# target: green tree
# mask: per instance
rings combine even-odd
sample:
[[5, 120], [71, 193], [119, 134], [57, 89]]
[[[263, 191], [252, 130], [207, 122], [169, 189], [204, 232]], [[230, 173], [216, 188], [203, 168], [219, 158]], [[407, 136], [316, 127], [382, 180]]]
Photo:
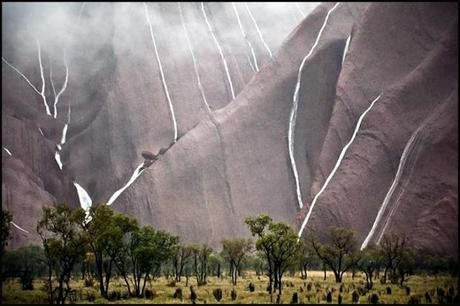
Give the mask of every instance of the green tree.
[[399, 283], [402, 288], [403, 285], [405, 280], [406, 281], [407, 280], [407, 276], [411, 274], [414, 267], [415, 261], [414, 259], [415, 255], [413, 251], [408, 248], [403, 248], [398, 256], [395, 261], [395, 270], [397, 278], [399, 279]]
[[397, 265], [396, 264], [399, 259], [402, 255], [405, 249], [406, 241], [405, 236], [399, 236], [393, 233], [383, 235], [380, 243], [380, 247], [382, 259], [384, 266], [384, 273], [383, 280], [384, 284], [387, 281], [388, 273], [390, 273], [390, 278], [392, 282], [397, 282], [398, 278], [396, 272]]
[[172, 258], [174, 269], [175, 267], [175, 280], [180, 282], [181, 280], [181, 276], [183, 275], [184, 269], [185, 266], [190, 259], [192, 255], [192, 249], [193, 249], [191, 245], [187, 245], [179, 244], [174, 249], [174, 253]]
[[211, 275], [216, 276], [219, 278], [221, 277], [221, 269], [224, 262], [224, 261], [223, 257], [219, 254], [215, 253], [212, 253], [209, 258], [209, 270]]
[[381, 256], [379, 250], [374, 246], [369, 246], [361, 251], [360, 260], [357, 265], [357, 268], [365, 274], [366, 278], [366, 288], [369, 290], [373, 288], [373, 275], [375, 271], [379, 268], [381, 260]]
[[112, 249], [113, 245], [111, 238], [113, 237], [113, 233], [117, 230], [116, 224], [114, 222], [114, 213], [111, 208], [104, 204], [98, 204], [92, 206], [89, 211], [89, 220], [91, 221], [82, 224], [82, 228], [86, 234], [90, 250], [94, 255], [96, 270], [96, 274], [98, 279], [101, 296], [107, 299], [110, 281], [112, 274], [112, 267], [114, 264], [114, 258], [110, 254], [111, 251], [118, 251]]
[[8, 242], [8, 240], [10, 236], [10, 223], [12, 220], [12, 215], [8, 210], [4, 210], [2, 206], [1, 215], [1, 230], [0, 234], [1, 244], [1, 250], [0, 259], [3, 258], [4, 252], [5, 252], [5, 248]]
[[223, 257], [229, 262], [230, 272], [232, 279], [232, 284], [237, 286], [238, 271], [240, 271], [240, 266], [242, 261], [247, 254], [252, 251], [252, 242], [250, 239], [240, 238], [235, 238], [231, 239], [226, 239], [222, 240], [223, 249], [222, 252]]
[[268, 289], [271, 296], [273, 289], [278, 289], [278, 296], [280, 297], [282, 293], [282, 277], [286, 270], [294, 265], [299, 261], [297, 259], [304, 244], [298, 238], [296, 234], [291, 227], [283, 223], [275, 223], [269, 216], [263, 215], [256, 217], [248, 217], [245, 221], [249, 228], [253, 236], [257, 236], [256, 245], [256, 249], [264, 254], [267, 264], [269, 279], [269, 284]]
[[357, 244], [352, 231], [342, 228], [333, 226], [329, 228], [329, 242], [324, 244], [319, 242], [313, 233], [310, 232], [310, 244], [317, 255], [323, 262], [328, 267], [333, 271], [336, 283], [341, 283], [342, 281], [343, 274], [353, 266], [357, 260], [356, 261]]
[[209, 247], [205, 244], [204, 244], [197, 248], [199, 249], [194, 248], [192, 252], [193, 252], [194, 256], [194, 264], [197, 281], [198, 285], [203, 285], [207, 283], [207, 273], [209, 261], [209, 258], [213, 251], [213, 249]]
[[[76, 262], [83, 258], [86, 249], [87, 241], [85, 236], [81, 230], [80, 224], [84, 223], [85, 213], [82, 209], [73, 210], [65, 204], [61, 203], [55, 207], [49, 208], [43, 208], [43, 214], [37, 225], [37, 231], [42, 239], [48, 271], [48, 281], [47, 285], [49, 302], [51, 303], [64, 304], [71, 290], [70, 285], [71, 274]], [[52, 275], [53, 271], [57, 279], [57, 286], [53, 289]]]

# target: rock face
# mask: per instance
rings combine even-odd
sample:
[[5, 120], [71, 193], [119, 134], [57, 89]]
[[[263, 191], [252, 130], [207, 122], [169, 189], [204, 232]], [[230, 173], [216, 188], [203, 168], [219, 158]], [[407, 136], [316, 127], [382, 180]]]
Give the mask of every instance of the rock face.
[[[249, 235], [244, 222], [244, 217], [265, 213], [300, 228], [312, 206], [307, 226], [324, 233], [330, 224], [353, 228], [360, 243], [376, 228], [368, 240], [375, 243], [384, 232], [405, 233], [416, 248], [448, 254], [457, 253], [458, 212], [457, 171], [458, 140], [457, 9], [456, 4], [408, 4], [324, 3], [314, 8], [307, 3], [289, 4], [234, 3], [134, 3], [98, 4], [88, 3], [82, 6], [30, 5], [31, 10], [22, 10], [19, 4], [5, 4], [2, 79], [2, 138], [3, 154], [2, 204], [12, 211], [15, 223], [30, 233], [14, 227], [11, 247], [38, 242], [35, 227], [42, 207], [65, 201], [78, 208], [79, 202], [73, 181], [82, 186], [96, 203], [113, 199], [112, 208], [136, 217], [143, 224], [151, 224], [180, 235], [183, 241], [199, 242], [217, 246], [223, 237]], [[324, 184], [350, 137], [361, 114], [381, 92], [381, 97], [369, 111], [337, 170], [313, 207], [312, 200]], [[289, 132], [294, 93], [298, 84], [298, 106], [292, 131], [293, 155], [288, 154]], [[150, 167], [137, 172], [143, 161], [142, 151], [160, 152], [160, 148], [167, 148]], [[55, 119], [53, 105], [61, 88], [65, 88], [58, 100]], [[62, 171], [54, 158], [56, 149], [62, 162]], [[46, 114], [43, 95], [48, 102], [51, 116]], [[297, 181], [291, 165], [294, 158], [298, 175]], [[127, 187], [115, 198], [110, 197], [123, 187]]]

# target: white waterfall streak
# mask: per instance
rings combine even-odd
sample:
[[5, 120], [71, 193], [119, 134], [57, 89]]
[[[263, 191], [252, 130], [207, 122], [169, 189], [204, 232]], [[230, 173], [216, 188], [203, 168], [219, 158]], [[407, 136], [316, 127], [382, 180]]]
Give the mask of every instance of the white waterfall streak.
[[62, 150], [62, 149], [61, 145], [57, 144], [57, 146], [58, 150]]
[[294, 146], [295, 130], [296, 120], [298, 105], [300, 90], [301, 77], [306, 60], [310, 57], [318, 43], [322, 33], [327, 23], [329, 17], [333, 10], [338, 6], [340, 2], [337, 2], [328, 12], [326, 16], [322, 26], [312, 47], [308, 53], [303, 59], [299, 68], [296, 85], [293, 97], [293, 104], [291, 109], [290, 116], [288, 134], [288, 147], [291, 164], [296, 186], [296, 191], [298, 204], [301, 209], [303, 206], [300, 185], [297, 168], [294, 155]]
[[144, 170], [140, 171], [139, 172], [140, 168], [145, 164], [143, 163], [141, 163], [135, 170], [133, 174], [127, 184], [123, 187], [115, 192], [110, 198], [107, 203], [107, 205], [111, 205], [125, 189], [129, 187], [140, 175]]
[[344, 49], [342, 61], [342, 66], [345, 59], [346, 55], [348, 51], [351, 38], [351, 34], [350, 34], [347, 39], [346, 42]]
[[186, 36], [187, 43], [192, 59], [195, 73], [197, 80], [197, 84], [199, 88], [203, 101], [205, 104], [208, 113], [212, 112], [211, 111], [210, 107], [207, 101], [201, 81], [200, 76], [198, 70], [197, 62], [194, 54], [192, 44], [189, 37], [182, 11], [181, 2], [178, 2], [179, 11], [182, 25], [183, 27], [184, 32]]
[[172, 141], [176, 142], [178, 137], [177, 124], [176, 120], [173, 106], [169, 93], [162, 66], [155, 40], [152, 26], [151, 22], [150, 17], [146, 3], [144, 2], [144, 6], [146, 17], [148, 24], [150, 32], [151, 37], [153, 44], [156, 57], [159, 67], [163, 86], [168, 102], [173, 123], [174, 131], [174, 140]]
[[340, 165], [340, 164], [348, 149], [354, 140], [359, 130], [361, 124], [365, 116], [371, 109], [374, 105], [380, 98], [382, 94], [381, 93], [372, 101], [370, 105], [361, 115], [358, 120], [354, 131], [351, 138], [348, 143], [344, 146], [334, 167], [324, 183], [320, 190], [315, 196], [311, 204], [308, 212], [303, 222], [300, 230], [298, 235], [300, 238], [309, 219], [313, 209], [319, 197], [325, 189], [334, 175]]
[[55, 154], [55, 159], [60, 169], [62, 170], [62, 164], [60, 156], [59, 151], [56, 151]]
[[223, 52], [219, 43], [216, 37], [213, 29], [207, 17], [203, 2], [201, 2], [201, 7], [205, 21], [211, 34], [222, 59], [227, 77], [230, 86], [232, 97], [233, 100], [235, 96], [235, 95], [232, 82], [228, 68]]
[[28, 233], [30, 232], [26, 230], [21, 227], [12, 221], [10, 221], [11, 224], [18, 229], [26, 233]]
[[64, 145], [66, 141], [66, 135], [68, 128], [68, 126], [70, 122], [70, 116], [71, 112], [70, 103], [68, 106], [68, 118], [67, 122], [64, 127], [63, 130], [61, 140], [61, 145]]
[[247, 3], [245, 3], [245, 6], [248, 13], [252, 21], [253, 22], [257, 32], [264, 46], [267, 50], [270, 56], [271, 57], [272, 57], [272, 53], [270, 49], [266, 43], [259, 28], [255, 19], [251, 12]]
[[83, 209], [86, 211], [88, 211], [92, 204], [92, 200], [89, 195], [84, 188], [79, 185], [78, 183], [74, 182], [73, 183], [76, 188], [78, 195], [81, 207]]
[[306, 15], [305, 13], [301, 8], [298, 3], [295, 3], [296, 6], [299, 12], [302, 16], [304, 19]]
[[12, 153], [5, 147], [2, 148], [7, 152], [5, 153], [10, 154], [8, 155], [12, 156]]
[[[412, 134], [405, 146], [402, 154], [400, 160], [396, 174], [392, 183], [382, 203], [372, 227], [364, 241], [361, 246], [361, 249], [363, 249], [369, 244], [370, 240], [374, 237], [375, 233], [388, 206], [397, 188], [400, 184], [401, 177], [403, 172], [406, 167], [408, 157], [413, 151], [415, 147], [417, 142], [420, 138], [422, 131], [428, 123], [442, 108], [440, 107], [434, 112], [428, 116]], [[389, 221], [393, 216], [395, 212], [402, 194], [400, 190], [405, 188], [400, 188], [398, 198], [394, 202], [390, 209], [390, 211], [386, 218], [384, 225], [376, 241], [378, 245], [389, 223]]]
[[42, 136], [44, 136], [44, 134], [41, 128], [39, 126], [38, 129]]
[[37, 94], [41, 95], [37, 88], [31, 83], [27, 77], [23, 74], [15, 67], [10, 63], [3, 57], [2, 56], [2, 61], [4, 62], [21, 76], [32, 88]]
[[64, 55], [64, 61], [66, 72], [65, 79], [62, 87], [60, 91], [56, 94], [55, 87], [54, 89], [54, 84], [52, 78], [51, 69], [50, 71], [50, 75], [51, 83], [52, 85], [55, 98], [54, 101], [54, 118], [57, 118], [57, 106], [59, 99], [60, 95], [65, 91], [67, 86], [69, 73], [68, 72], [68, 66], [66, 61], [65, 54]]
[[40, 93], [39, 94], [41, 95], [45, 106], [46, 112], [47, 115], [51, 116], [51, 113], [48, 105], [47, 102], [45, 94], [46, 84], [44, 76], [44, 72], [41, 57], [41, 50], [39, 42], [37, 38], [36, 43], [37, 41], [38, 55], [40, 69], [40, 73], [42, 82], [42, 88]]
[[239, 26], [241, 33], [243, 37], [246, 41], [251, 51], [252, 59], [253, 57], [254, 66], [256, 71], [259, 71], [256, 55], [251, 43], [248, 38], [246, 32], [245, 34], [244, 28], [241, 22], [239, 14], [234, 2], [232, 2], [233, 9], [235, 13]]

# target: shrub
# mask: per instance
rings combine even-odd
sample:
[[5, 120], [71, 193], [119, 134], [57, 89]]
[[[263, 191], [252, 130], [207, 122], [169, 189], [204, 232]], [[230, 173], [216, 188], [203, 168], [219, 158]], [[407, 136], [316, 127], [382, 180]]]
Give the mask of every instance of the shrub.
[[410, 295], [411, 291], [411, 288], [407, 286], [405, 287], [406, 295]]
[[237, 293], [235, 289], [233, 288], [231, 292], [231, 299], [232, 301], [236, 300], [237, 296]]
[[191, 295], [190, 296], [192, 303], [195, 303], [195, 301], [197, 297], [197, 296], [194, 290], [193, 291], [193, 286], [190, 286]]
[[299, 290], [302, 294], [304, 292], [303, 287], [300, 286], [299, 289]]
[[182, 293], [182, 289], [180, 288], [176, 288], [175, 292], [173, 296], [173, 298], [182, 300], [183, 296]]
[[87, 287], [93, 287], [94, 285], [94, 279], [92, 278], [85, 278], [84, 282], [84, 286]]
[[357, 303], [359, 300], [359, 296], [360, 296], [356, 291], [352, 291], [352, 301], [353, 303]]
[[368, 296], [368, 300], [370, 304], [377, 304], [379, 300], [379, 298], [378, 294], [374, 293], [372, 293], [372, 294]]
[[248, 290], [251, 292], [254, 292], [255, 290], [255, 286], [251, 281], [248, 286]]
[[175, 287], [176, 286], [176, 282], [177, 281], [173, 280], [166, 285], [169, 287]]
[[329, 290], [326, 297], [326, 299], [328, 303], [332, 302], [332, 294]]
[[121, 296], [121, 293], [118, 291], [111, 291], [108, 295], [108, 299], [111, 300], [120, 300]]
[[387, 286], [389, 287], [386, 287], [386, 292], [389, 296], [390, 295], [392, 294], [392, 290], [391, 287]]
[[146, 289], [145, 290], [144, 294], [145, 298], [150, 299], [154, 299], [152, 298], [156, 297], [156, 292], [154, 290]]
[[344, 286], [342, 283], [339, 288], [339, 292], [342, 293], [344, 288]]
[[197, 284], [197, 286], [203, 286], [207, 284], [207, 282], [205, 281], [198, 281]]
[[426, 303], [430, 303], [431, 305], [432, 301], [432, 300], [430, 295], [427, 291], [425, 294], [425, 299]]
[[88, 292], [87, 295], [87, 300], [90, 302], [94, 302], [96, 298], [95, 294], [91, 292]]
[[342, 294], [339, 294], [338, 297], [338, 304], [342, 304]]
[[437, 288], [436, 291], [438, 302], [440, 304], [444, 303], [445, 291], [441, 288]]
[[292, 296], [291, 301], [290, 303], [293, 304], [298, 304], [298, 293], [296, 292], [294, 292]]
[[312, 287], [312, 285], [313, 284], [309, 283], [307, 285], [307, 291], [311, 291]]
[[213, 295], [217, 301], [220, 301], [222, 298], [222, 289], [218, 288], [213, 290]]
[[33, 276], [32, 271], [31, 271], [27, 269], [21, 274], [20, 279], [20, 281], [22, 285], [22, 289], [25, 290], [33, 290]]
[[123, 291], [120, 296], [121, 299], [128, 299], [129, 297], [129, 293], [127, 291]]
[[415, 295], [411, 295], [407, 303], [408, 304], [420, 304], [420, 297]]

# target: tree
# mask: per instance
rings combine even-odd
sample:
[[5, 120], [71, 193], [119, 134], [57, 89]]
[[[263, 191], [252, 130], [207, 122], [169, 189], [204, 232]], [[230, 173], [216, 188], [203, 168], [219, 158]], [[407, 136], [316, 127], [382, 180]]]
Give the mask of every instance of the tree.
[[181, 277], [183, 274], [186, 263], [188, 262], [192, 255], [192, 246], [190, 245], [185, 245], [181, 244], [176, 246], [174, 250], [174, 254], [172, 258], [173, 260], [173, 265], [175, 269], [175, 280], [180, 282], [181, 281]]
[[366, 288], [369, 290], [373, 288], [373, 275], [375, 271], [379, 268], [381, 260], [380, 253], [378, 249], [374, 246], [369, 246], [362, 250], [361, 253], [360, 260], [357, 265], [358, 269], [364, 273], [366, 277]]
[[211, 275], [216, 276], [219, 278], [221, 277], [221, 269], [224, 262], [224, 261], [223, 257], [219, 254], [215, 253], [212, 253], [209, 258], [209, 270]]
[[223, 256], [229, 263], [230, 268], [230, 272], [232, 279], [232, 284], [237, 285], [238, 272], [240, 269], [240, 265], [243, 259], [252, 249], [252, 242], [250, 239], [240, 238], [236, 238], [232, 239], [226, 239], [222, 240], [223, 249], [222, 252]]
[[123, 278], [127, 287], [130, 296], [134, 296], [134, 292], [131, 290], [130, 279], [129, 277], [131, 268], [131, 260], [135, 247], [132, 243], [133, 234], [139, 231], [139, 228], [137, 220], [122, 214], [114, 214], [113, 221], [114, 226], [113, 230], [108, 232], [106, 238], [109, 245], [107, 248], [108, 255], [112, 258], [115, 265], [119, 273]]
[[256, 249], [264, 254], [267, 265], [267, 274], [269, 278], [269, 283], [268, 290], [271, 296], [273, 289], [273, 278], [274, 272], [272, 253], [273, 246], [276, 241], [264, 239], [264, 238], [267, 233], [269, 224], [273, 221], [269, 216], [261, 214], [257, 217], [249, 217], [245, 219], [245, 222], [248, 226], [251, 232], [252, 236], [258, 237], [256, 241]]
[[383, 282], [385, 283], [387, 279], [389, 271], [390, 273], [390, 278], [392, 282], [397, 282], [396, 267], [396, 263], [398, 259], [402, 254], [405, 248], [406, 240], [404, 236], [401, 237], [393, 233], [383, 235], [380, 243], [380, 247], [382, 259], [384, 266], [384, 271]]
[[1, 244], [1, 250], [0, 259], [2, 259], [4, 254], [6, 245], [8, 244], [8, 240], [10, 236], [10, 223], [12, 220], [12, 215], [8, 210], [4, 210], [2, 206], [1, 215], [1, 230], [0, 234]]
[[209, 260], [209, 258], [213, 250], [205, 244], [204, 244], [199, 247], [194, 247], [192, 250], [194, 257], [194, 264], [195, 274], [197, 278], [197, 285], [206, 284], [207, 280], [207, 271]]
[[250, 217], [245, 220], [253, 236], [257, 236], [256, 247], [258, 251], [263, 253], [268, 264], [269, 285], [268, 288], [271, 295], [273, 289], [277, 289], [280, 297], [282, 293], [282, 277], [285, 271], [297, 262], [298, 257], [303, 245], [292, 228], [283, 223], [275, 223], [269, 216], [263, 215], [256, 217]]
[[353, 264], [357, 261], [355, 256], [357, 251], [356, 247], [357, 243], [354, 237], [354, 233], [352, 231], [338, 227], [329, 227], [329, 242], [323, 244], [318, 241], [312, 233], [310, 235], [310, 243], [317, 255], [323, 262], [328, 267], [333, 271], [336, 283], [341, 283], [342, 279], [344, 273], [351, 268]]
[[403, 248], [400, 253], [400, 255], [396, 258], [395, 263], [395, 268], [396, 274], [399, 279], [399, 283], [402, 288], [403, 285], [405, 280], [407, 280], [407, 276], [411, 274], [414, 267], [415, 260], [414, 259], [415, 255], [413, 251], [407, 248]]
[[[85, 213], [82, 209], [73, 210], [65, 204], [61, 203], [54, 208], [43, 208], [43, 214], [37, 226], [37, 231], [41, 237], [45, 253], [46, 261], [48, 268], [48, 281], [47, 285], [49, 302], [51, 303], [64, 304], [71, 290], [70, 285], [71, 274], [76, 262], [83, 258], [86, 248], [87, 242], [86, 237], [80, 229], [80, 224], [84, 223]], [[54, 271], [58, 283], [57, 287], [53, 289], [52, 274]]]
[[89, 211], [89, 217], [90, 221], [82, 224], [82, 228], [87, 235], [89, 245], [91, 251], [94, 255], [96, 270], [96, 274], [98, 279], [101, 296], [108, 299], [108, 292], [114, 259], [113, 257], [109, 256], [111, 246], [113, 245], [109, 238], [114, 236], [110, 233], [116, 229], [113, 219], [114, 214], [111, 208], [104, 204], [97, 205], [93, 205]]
[[[131, 232], [126, 247], [122, 247], [122, 250], [117, 258], [117, 267], [124, 278], [129, 290], [130, 294], [139, 297], [144, 296], [146, 282], [153, 276], [159, 273], [162, 264], [170, 259], [178, 242], [178, 237], [171, 235], [165, 231], [161, 230], [156, 230], [150, 226], [145, 226], [139, 229], [130, 228]], [[128, 275], [128, 267], [131, 267], [132, 273], [132, 279]], [[131, 291], [128, 280], [129, 278], [133, 286], [134, 292]], [[128, 260], [130, 261], [128, 266]]]

